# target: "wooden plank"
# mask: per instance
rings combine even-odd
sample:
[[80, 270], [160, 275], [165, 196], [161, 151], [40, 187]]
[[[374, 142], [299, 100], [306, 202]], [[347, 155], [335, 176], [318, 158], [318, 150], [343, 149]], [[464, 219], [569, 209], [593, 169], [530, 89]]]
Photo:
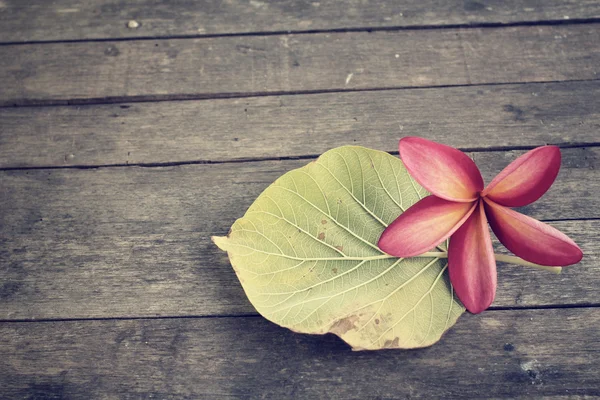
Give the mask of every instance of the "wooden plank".
[[[102, 0], [82, 2], [73, 0], [43, 1], [3, 0], [0, 4], [0, 41], [5, 42], [16, 42], [124, 38], [233, 34], [257, 32], [271, 32], [428, 26], [442, 26], [464, 24], [499, 24], [547, 21], [582, 20], [600, 18], [600, 6], [595, 0], [564, 1], [512, 0], [501, 2], [485, 3], [477, 1], [452, 0], [448, 1], [436, 0], [398, 2], [386, 0], [375, 3], [353, 0], [340, 3], [332, 0], [308, 1], [301, 2], [290, 0], [277, 1], [207, 0], [191, 3], [183, 0], [164, 2], [153, 0], [122, 1]], [[129, 28], [127, 23], [133, 19], [140, 25], [136, 28]]]
[[[263, 189], [286, 171], [307, 164], [307, 160], [277, 161], [149, 168], [129, 167], [89, 169], [17, 170], [0, 172], [0, 320], [71, 318], [208, 315], [254, 313], [241, 288], [225, 254], [210, 242], [210, 235], [225, 235], [235, 219], [240, 217]], [[581, 265], [567, 269], [561, 276], [517, 267], [500, 267], [500, 285], [496, 306], [525, 306], [598, 303], [597, 288], [600, 284], [600, 265], [596, 246], [600, 238], [600, 220], [555, 222], [551, 223], [563, 230], [581, 245], [586, 255]], [[555, 185], [541, 200], [522, 210], [537, 219], [557, 219], [600, 218], [600, 166], [600, 148], [576, 148], [563, 150], [563, 168]], [[487, 181], [522, 152], [483, 152], [473, 154]]]
[[350, 32], [301, 35], [255, 36], [112, 42], [86, 42], [0, 46], [0, 80], [4, 83], [0, 98], [0, 105], [102, 101], [174, 99], [308, 91], [350, 90], [383, 88], [597, 79], [597, 67], [600, 63], [600, 23], [563, 26], [526, 26], [492, 29], [409, 30], [382, 32]]
[[5, 398], [192, 398], [196, 399], [233, 398], [311, 399], [384, 398], [535, 398], [600, 396], [600, 342], [595, 328], [600, 324], [600, 310], [596, 308], [568, 309], [492, 311], [479, 315], [466, 315], [433, 347], [408, 351], [353, 352], [336, 337], [301, 335], [278, 327], [260, 318], [229, 318], [63, 322], [53, 323], [0, 323], [0, 397]]
[[345, 143], [361, 145], [386, 151], [397, 151], [397, 138], [404, 135], [419, 135], [458, 147], [474, 149], [521, 147], [549, 143], [567, 145], [600, 142], [600, 81], [580, 82], [400, 90], [352, 93], [332, 93], [197, 101], [49, 107], [0, 108], [0, 168], [86, 165], [147, 164], [197, 161], [218, 161], [303, 156], [320, 153]]

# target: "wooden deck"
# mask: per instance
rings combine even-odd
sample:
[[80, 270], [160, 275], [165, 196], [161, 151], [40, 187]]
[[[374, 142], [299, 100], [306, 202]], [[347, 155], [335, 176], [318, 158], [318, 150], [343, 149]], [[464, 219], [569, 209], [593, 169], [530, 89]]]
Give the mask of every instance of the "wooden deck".
[[[203, 1], [115, 0], [0, 0], [0, 399], [165, 399], [270, 398], [340, 399], [537, 397], [554, 398], [600, 397], [600, 33], [600, 1], [483, 0], [329, 1], [207, 0]], [[250, 305], [225, 254], [210, 242], [211, 235], [222, 235], [268, 185], [285, 172], [301, 166], [328, 149], [350, 143], [396, 153], [400, 136], [418, 135], [470, 151], [487, 181], [524, 150], [548, 143], [563, 147], [563, 165], [558, 179], [548, 194], [522, 212], [552, 224], [573, 238], [584, 250], [584, 261], [558, 275], [500, 264], [498, 295], [491, 309], [479, 315], [465, 314], [436, 346], [408, 351], [353, 352], [337, 337], [300, 335], [265, 321]]]

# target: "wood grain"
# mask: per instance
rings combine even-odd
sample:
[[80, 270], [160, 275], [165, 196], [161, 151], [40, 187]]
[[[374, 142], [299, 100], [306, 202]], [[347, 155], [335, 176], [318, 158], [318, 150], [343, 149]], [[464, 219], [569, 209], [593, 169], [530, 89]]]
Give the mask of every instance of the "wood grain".
[[[115, 0], [99, 0], [82, 2], [74, 0], [44, 1], [3, 0], [0, 4], [0, 41], [5, 42], [16, 42], [124, 38], [234, 34], [240, 33], [297, 31], [428, 26], [442, 26], [462, 24], [498, 24], [547, 21], [584, 20], [600, 17], [600, 7], [596, 1], [586, 0], [557, 1], [519, 0], [499, 1], [427, 0], [423, 1], [411, 0], [400, 2], [386, 0], [375, 3], [356, 0], [345, 1], [343, 8], [334, 0], [308, 1], [278, 0], [253, 1], [231, 0], [227, 1], [209, 0], [191, 2], [183, 0], [170, 1], [150, 0], [123, 1]], [[139, 26], [134, 29], [126, 27], [130, 20], [138, 21]]]
[[0, 168], [129, 164], [146, 164], [195, 161], [219, 161], [303, 156], [317, 154], [343, 144], [356, 144], [386, 151], [397, 151], [397, 138], [407, 135], [418, 135], [457, 147], [475, 149], [504, 148], [541, 145], [548, 143], [566, 145], [600, 143], [600, 81], [401, 90], [352, 93], [334, 93], [194, 101], [51, 107], [0, 108]]
[[449, 85], [587, 80], [597, 79], [600, 62], [600, 23], [562, 26], [525, 26], [491, 29], [412, 30], [381, 32], [350, 32], [303, 35], [254, 36], [146, 41], [61, 43], [0, 46], [0, 79], [3, 83], [0, 105], [6, 105], [193, 98], [298, 92], [329, 91]]
[[[31, 399], [98, 398], [102, 399], [329, 398], [600, 398], [600, 343], [596, 327], [600, 324], [600, 256], [596, 247], [600, 239], [600, 79], [600, 2], [589, 0], [431, 0], [383, 1], [281, 0], [89, 0], [0, 0], [0, 325], [0, 398]], [[353, 353], [337, 337], [298, 335], [265, 321], [251, 307], [225, 254], [210, 242], [210, 235], [224, 235], [265, 187], [286, 171], [305, 165], [310, 157], [341, 144], [358, 144], [394, 152], [399, 136], [418, 135], [470, 150], [488, 181], [526, 148], [548, 143], [563, 144], [563, 168], [550, 193], [521, 212], [549, 222], [573, 238], [584, 249], [584, 261], [556, 275], [500, 263], [497, 297], [492, 309], [478, 316], [466, 314], [436, 346], [421, 350]]]
[[[278, 161], [161, 167], [157, 168], [123, 167], [91, 169], [17, 170], [0, 172], [0, 320], [33, 319], [254, 314], [225, 255], [210, 242], [210, 235], [225, 235], [235, 219], [241, 217], [260, 192], [286, 171], [307, 164], [307, 160]], [[599, 240], [600, 220], [552, 222], [581, 245], [586, 255], [581, 265], [568, 268], [561, 276], [510, 266], [500, 267], [500, 285], [496, 306], [529, 306], [563, 304], [597, 304], [600, 279], [597, 245]], [[563, 150], [563, 168], [554, 186], [541, 200], [523, 209], [524, 213], [540, 219], [600, 218], [600, 201], [596, 194], [600, 192], [600, 148], [576, 148]], [[522, 152], [482, 152], [473, 154], [487, 181]]]
[[261, 318], [228, 318], [108, 321], [90, 321], [47, 323], [0, 323], [0, 396], [4, 398], [242, 398], [297, 399], [398, 398], [535, 398], [600, 396], [600, 357], [600, 342], [593, 327], [600, 325], [600, 310], [596, 308], [507, 311], [489, 311], [479, 315], [466, 315], [433, 347], [409, 351], [353, 352], [334, 336], [313, 336], [297, 334], [274, 325]]

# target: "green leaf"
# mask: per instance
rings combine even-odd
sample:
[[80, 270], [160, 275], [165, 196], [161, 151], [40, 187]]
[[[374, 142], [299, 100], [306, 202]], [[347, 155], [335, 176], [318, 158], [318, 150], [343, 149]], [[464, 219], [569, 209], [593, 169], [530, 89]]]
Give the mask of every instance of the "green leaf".
[[335, 333], [357, 350], [389, 348], [412, 348], [428, 346], [436, 342], [465, 310], [455, 296], [449, 282], [446, 259], [418, 257], [405, 259], [394, 258], [378, 249], [377, 242], [385, 227], [406, 209], [429, 193], [410, 177], [400, 160], [386, 153], [359, 147], [347, 146], [330, 150], [306, 166], [286, 173], [264, 191], [241, 219], [236, 220], [227, 237], [213, 237], [215, 244], [226, 251], [249, 299], [259, 313], [273, 322], [298, 332], [316, 334]]

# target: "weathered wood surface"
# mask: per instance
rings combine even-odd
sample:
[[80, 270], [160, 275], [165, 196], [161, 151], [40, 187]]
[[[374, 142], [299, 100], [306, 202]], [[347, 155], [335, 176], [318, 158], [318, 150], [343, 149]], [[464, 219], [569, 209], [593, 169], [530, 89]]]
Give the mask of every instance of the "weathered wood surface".
[[537, 146], [546, 143], [568, 145], [600, 143], [600, 81], [535, 84], [442, 88], [244, 98], [195, 101], [48, 107], [0, 108], [0, 168], [60, 166], [148, 164], [199, 161], [220, 161], [316, 155], [343, 144], [355, 144], [386, 151], [397, 151], [397, 138], [407, 135], [419, 135], [460, 148], [479, 149]]
[[[0, 233], [0, 398], [308, 398], [599, 397], [600, 257], [596, 246], [600, 239], [600, 79], [600, 2], [588, 0], [498, 0], [347, 1], [270, 1], [56, 0], [0, 0]], [[564, 146], [562, 174], [548, 194], [522, 212], [555, 225], [579, 243], [586, 255], [580, 265], [566, 268], [561, 275], [500, 264], [498, 296], [492, 310], [476, 316], [466, 314], [437, 345], [423, 350], [353, 353], [337, 338], [293, 334], [255, 315], [225, 255], [210, 242], [210, 235], [223, 235], [263, 189], [283, 173], [310, 161], [289, 158], [309, 158], [341, 144], [356, 144], [395, 152], [398, 137], [415, 134], [469, 150], [488, 181], [526, 148], [552, 142]], [[140, 23], [135, 29], [125, 27], [129, 19]]]
[[[211, 243], [210, 235], [225, 235], [235, 219], [241, 217], [260, 192], [286, 171], [306, 164], [308, 160], [289, 160], [205, 165], [189, 165], [157, 168], [121, 167], [90, 169], [17, 170], [0, 172], [0, 219], [0, 263], [6, 267], [0, 270], [0, 320], [28, 319], [208, 315], [253, 313], [224, 253]], [[500, 288], [495, 306], [529, 306], [565, 304], [599, 304], [597, 288], [600, 284], [600, 267], [596, 250], [600, 224], [599, 220], [552, 222], [581, 245], [586, 255], [581, 265], [567, 269], [561, 276], [510, 266], [500, 269]], [[522, 210], [537, 219], [563, 220], [600, 218], [600, 147], [563, 149], [563, 167], [556, 183], [541, 200]], [[521, 152], [503, 152], [472, 153], [487, 182]]]
[[296, 35], [226, 37], [151, 41], [93, 42], [16, 45], [0, 46], [0, 81], [4, 83], [0, 96], [0, 105], [170, 99], [294, 92], [502, 83], [535, 82], [597, 79], [600, 65], [600, 23], [562, 26], [526, 26], [492, 29], [469, 29], [413, 30], [382, 32], [350, 32]]
[[[381, 28], [483, 24], [527, 23], [574, 20], [585, 20], [600, 18], [600, 6], [597, 1], [589, 0], [550, 1], [530, 0], [491, 1], [435, 0], [410, 0], [401, 2], [390, 0], [367, 2], [356, 0], [345, 1], [341, 8], [339, 2], [331, 0], [310, 1], [278, 0], [253, 1], [233, 0], [226, 1], [210, 0], [191, 2], [183, 0], [173, 1], [141, 0], [123, 2], [118, 0], [97, 0], [84, 2], [73, 0], [46, 1], [40, 0], [1, 0], [0, 5], [0, 42], [16, 42], [155, 37], [192, 36], [268, 32], [331, 30], [366, 28]], [[133, 29], [127, 27], [129, 20], [135, 20], [140, 25]]]
[[481, 315], [466, 315], [433, 347], [409, 351], [354, 352], [333, 336], [313, 336], [296, 334], [267, 322], [261, 318], [233, 318], [83, 321], [52, 323], [7, 323], [0, 325], [0, 393], [6, 398], [195, 398], [343, 399], [388, 398], [582, 398], [578, 396], [600, 396], [600, 340], [592, 327], [600, 325], [600, 310], [596, 308], [580, 309], [491, 311]]

